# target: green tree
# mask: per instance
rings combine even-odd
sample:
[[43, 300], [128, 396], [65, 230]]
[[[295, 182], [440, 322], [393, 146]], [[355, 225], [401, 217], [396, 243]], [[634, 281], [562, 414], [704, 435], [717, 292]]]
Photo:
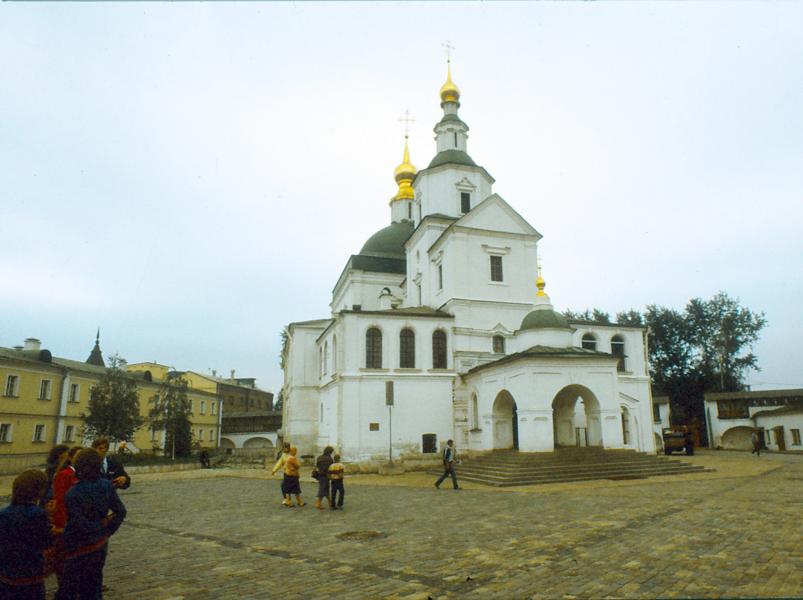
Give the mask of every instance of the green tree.
[[640, 312], [631, 308], [630, 310], [617, 313], [616, 318], [616, 323], [625, 326], [644, 326], [644, 321]]
[[566, 310], [561, 314], [568, 319], [576, 320], [591, 321], [601, 323], [610, 324], [611, 322], [609, 313], [603, 311], [595, 308], [593, 309], [586, 309], [581, 312], [576, 312], [569, 309]]
[[289, 342], [289, 331], [287, 327], [284, 327], [280, 333], [281, 345], [281, 349], [279, 359], [280, 368], [284, 369], [285, 367]]
[[134, 434], [142, 425], [144, 420], [141, 416], [136, 381], [121, 368], [126, 364], [124, 360], [118, 356], [111, 356], [109, 360], [109, 367], [97, 385], [91, 388], [87, 413], [81, 413], [84, 424], [83, 428], [85, 435], [93, 438], [108, 437], [112, 442], [129, 441], [133, 438]]
[[159, 393], [150, 400], [151, 408], [149, 412], [149, 419], [150, 425], [153, 429], [165, 431], [165, 451], [170, 453], [172, 458], [190, 456], [192, 449], [192, 441], [193, 437], [190, 417], [192, 416], [191, 401], [187, 396], [188, 384], [187, 380], [179, 376], [169, 377], [161, 384]]

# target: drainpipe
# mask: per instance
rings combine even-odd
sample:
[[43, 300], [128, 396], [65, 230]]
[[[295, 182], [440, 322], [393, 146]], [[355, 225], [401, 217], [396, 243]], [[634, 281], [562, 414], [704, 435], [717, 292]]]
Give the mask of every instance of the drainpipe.
[[217, 448], [220, 448], [222, 433], [222, 426], [223, 408], [224, 400], [221, 394], [220, 401], [218, 407], [218, 411], [217, 416], [218, 414], [217, 423], [218, 427], [217, 434]]
[[53, 440], [53, 446], [57, 445], [63, 436], [63, 431], [65, 422], [67, 403], [71, 381], [70, 378], [70, 372], [67, 368], [63, 368], [62, 373], [62, 380], [59, 398], [59, 403], [58, 412], [56, 418], [56, 425]]

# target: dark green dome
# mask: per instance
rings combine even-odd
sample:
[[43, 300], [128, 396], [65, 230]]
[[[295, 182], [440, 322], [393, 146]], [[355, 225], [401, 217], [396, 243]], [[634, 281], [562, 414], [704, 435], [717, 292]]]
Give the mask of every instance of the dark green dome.
[[447, 164], [454, 164], [470, 166], [477, 166], [468, 154], [461, 150], [452, 149], [439, 152], [432, 160], [427, 168], [432, 168]]
[[548, 328], [555, 329], [572, 329], [565, 317], [551, 309], [544, 309], [540, 310], [534, 310], [525, 316], [521, 324], [520, 331], [535, 329], [544, 329]]
[[413, 232], [414, 228], [412, 222], [404, 220], [404, 221], [394, 223], [380, 230], [371, 236], [365, 243], [360, 252], [361, 255], [377, 256], [393, 258], [406, 258], [404, 244]]

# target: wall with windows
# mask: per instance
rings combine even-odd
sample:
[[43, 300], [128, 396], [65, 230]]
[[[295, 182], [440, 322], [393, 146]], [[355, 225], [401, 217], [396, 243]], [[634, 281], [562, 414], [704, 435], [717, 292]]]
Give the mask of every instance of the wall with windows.
[[621, 357], [617, 370], [622, 375], [645, 375], [649, 370], [646, 362], [643, 333], [643, 328], [632, 328], [616, 325], [606, 325], [575, 321], [569, 321], [576, 330], [573, 335], [572, 345], [614, 354]]
[[361, 306], [363, 310], [380, 310], [379, 297], [384, 287], [389, 288], [393, 296], [401, 299], [404, 295], [401, 286], [404, 275], [400, 274], [374, 273], [356, 270], [350, 270], [336, 286], [330, 306], [333, 313], [342, 310], [350, 310], [356, 305]]
[[461, 198], [461, 192], [469, 192], [471, 196], [471, 204], [472, 208], [492, 194], [492, 180], [478, 167], [463, 166], [451, 164], [446, 167], [432, 169], [421, 172], [414, 183], [418, 205], [421, 209], [414, 215], [416, 227], [423, 216], [434, 214], [442, 214], [458, 218], [462, 213]]

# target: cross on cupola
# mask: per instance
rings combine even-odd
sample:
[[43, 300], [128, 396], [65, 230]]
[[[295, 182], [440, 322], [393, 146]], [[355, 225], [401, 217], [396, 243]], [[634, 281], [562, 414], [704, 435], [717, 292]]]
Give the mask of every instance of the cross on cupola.
[[409, 128], [410, 124], [415, 122], [415, 118], [410, 115], [409, 110], [405, 110], [404, 114], [397, 120], [404, 124], [404, 134], [406, 140], [409, 135]]

